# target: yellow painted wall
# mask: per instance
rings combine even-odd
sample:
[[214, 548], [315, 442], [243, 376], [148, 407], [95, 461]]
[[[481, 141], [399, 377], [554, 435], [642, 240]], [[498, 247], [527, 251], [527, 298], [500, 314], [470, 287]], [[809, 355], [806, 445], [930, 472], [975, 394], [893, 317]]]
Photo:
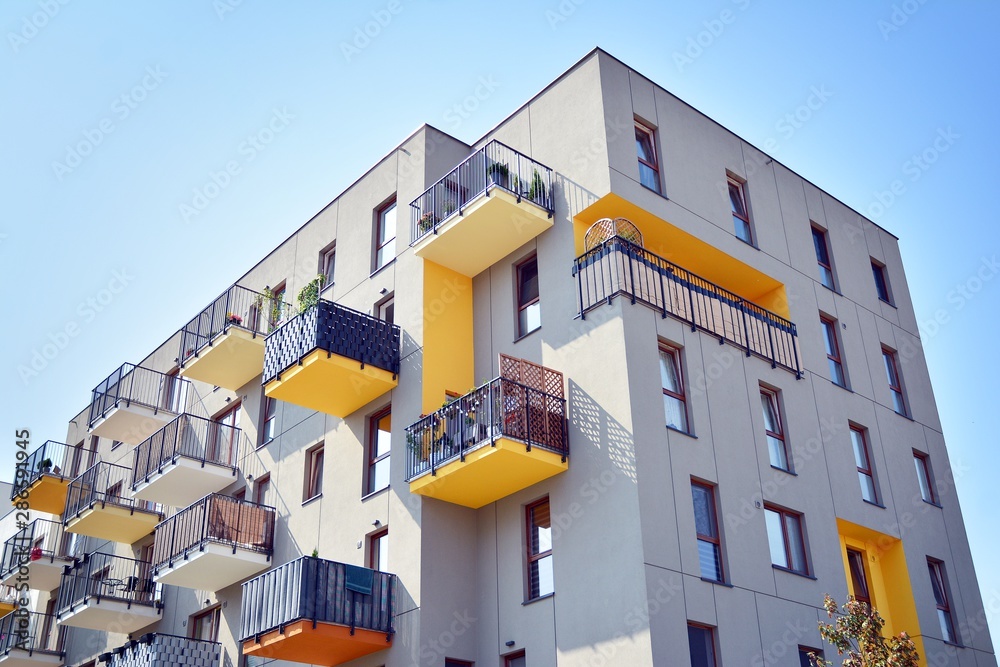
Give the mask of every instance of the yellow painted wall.
[[445, 392], [450, 391], [460, 395], [467, 393], [474, 383], [473, 348], [473, 300], [472, 279], [430, 261], [424, 260], [423, 353], [422, 412], [428, 414], [440, 408], [445, 399]]

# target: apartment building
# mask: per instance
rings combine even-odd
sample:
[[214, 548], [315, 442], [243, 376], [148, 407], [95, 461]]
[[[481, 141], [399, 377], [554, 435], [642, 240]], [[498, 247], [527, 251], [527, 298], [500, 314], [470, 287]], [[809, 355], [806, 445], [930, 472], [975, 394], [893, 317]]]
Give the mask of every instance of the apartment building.
[[12, 498], [30, 507], [31, 520], [5, 543], [2, 584], [28, 571], [35, 651], [14, 645], [0, 656], [14, 665], [280, 665], [435, 666], [746, 665], [798, 666], [808, 650], [828, 651], [817, 630], [824, 593], [870, 601], [887, 620], [887, 631], [911, 633], [926, 664], [987, 667], [996, 663], [896, 237], [598, 48], [472, 145], [424, 124], [209, 304], [195, 304], [173, 337], [103, 378], [83, 379], [91, 398], [62, 439], [38, 446], [20, 467]]

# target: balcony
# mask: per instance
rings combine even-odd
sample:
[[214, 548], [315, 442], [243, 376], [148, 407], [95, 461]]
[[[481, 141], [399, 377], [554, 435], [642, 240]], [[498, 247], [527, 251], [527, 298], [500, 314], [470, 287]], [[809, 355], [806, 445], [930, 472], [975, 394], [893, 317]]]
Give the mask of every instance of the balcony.
[[411, 492], [472, 508], [479, 508], [567, 470], [568, 444], [566, 402], [564, 398], [562, 374], [526, 361], [501, 355], [501, 375], [428, 416], [407, 427], [407, 478]]
[[793, 323], [652, 253], [620, 236], [612, 236], [589, 250], [575, 260], [573, 274], [577, 277], [579, 313], [582, 319], [591, 310], [621, 295], [651, 308], [665, 317], [670, 316], [691, 326], [692, 330], [701, 330], [745, 352], [747, 357], [754, 355], [801, 378], [802, 373], [797, 348], [797, 331]]
[[0, 618], [8, 616], [18, 608], [18, 597], [16, 588], [7, 584], [0, 591]]
[[161, 609], [157, 588], [150, 575], [151, 568], [148, 562], [97, 552], [88, 555], [66, 568], [62, 576], [57, 599], [57, 620], [60, 625], [120, 633], [132, 633], [160, 619]]
[[59, 649], [54, 616], [35, 612], [24, 611], [5, 616], [0, 621], [0, 667], [42, 667], [49, 666], [56, 667], [62, 664], [63, 652]]
[[411, 244], [415, 254], [471, 278], [553, 226], [552, 174], [551, 169], [494, 140], [470, 156], [411, 203]]
[[155, 505], [146, 501], [132, 499], [122, 495], [131, 483], [131, 469], [105, 462], [98, 462], [77, 478], [69, 486], [63, 518], [65, 529], [70, 532], [95, 538], [130, 544], [153, 532], [157, 524], [163, 519], [163, 515]]
[[81, 452], [65, 444], [52, 441], [46, 441], [23, 460], [17, 462], [11, 496], [12, 505], [22, 501], [28, 501], [28, 509], [57, 515], [62, 512], [65, 504], [67, 486], [76, 473], [69, 471], [74, 465], [79, 466], [79, 460], [74, 460], [74, 456], [79, 457]]
[[187, 667], [219, 667], [221, 655], [221, 646], [219, 642], [207, 641], [160, 633], [147, 633], [113, 650], [99, 655], [97, 659], [111, 667], [169, 667], [180, 665]]
[[185, 377], [232, 390], [237, 391], [261, 373], [264, 359], [265, 337], [274, 328], [275, 323], [285, 307], [282, 302], [240, 286], [236, 284], [217, 298], [182, 329], [178, 358], [181, 365], [180, 373]]
[[286, 322], [266, 337], [263, 380], [266, 396], [343, 418], [395, 387], [398, 383], [400, 348], [400, 328], [363, 313], [321, 299], [315, 306]]
[[157, 431], [183, 411], [190, 382], [175, 376], [127, 363], [120, 367], [93, 390], [89, 416], [89, 427], [94, 434], [133, 445], [138, 444]]
[[311, 557], [302, 557], [278, 567], [243, 584], [240, 635], [244, 656], [328, 666], [336, 665], [391, 647], [393, 634], [395, 575]]
[[43, 591], [50, 591], [56, 588], [59, 584], [63, 567], [73, 562], [73, 557], [70, 553], [71, 535], [65, 533], [61, 522], [44, 519], [36, 519], [16, 533], [4, 543], [2, 558], [0, 562], [0, 584], [12, 586], [25, 583], [32, 589]]
[[220, 491], [235, 481], [238, 469], [242, 434], [241, 429], [188, 414], [182, 414], [142, 443], [134, 451], [131, 488], [134, 498], [183, 507], [208, 494]]
[[193, 589], [218, 591], [260, 572], [269, 566], [273, 552], [275, 508], [212, 493], [158, 525], [155, 534], [152, 569], [153, 581]]

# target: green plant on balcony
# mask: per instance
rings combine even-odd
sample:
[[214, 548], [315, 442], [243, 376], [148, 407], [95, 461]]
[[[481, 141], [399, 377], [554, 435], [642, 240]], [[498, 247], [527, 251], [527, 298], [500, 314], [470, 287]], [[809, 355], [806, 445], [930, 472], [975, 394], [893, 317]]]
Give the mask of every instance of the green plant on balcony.
[[226, 319], [227, 323], [238, 326], [242, 325], [242, 317], [232, 312], [227, 312]]
[[546, 186], [538, 170], [534, 170], [532, 180], [527, 195], [528, 198], [535, 202], [544, 201], [546, 197]]
[[267, 313], [267, 322], [271, 331], [275, 328], [282, 317], [283, 303], [279, 296], [267, 286], [254, 299], [253, 306], [258, 313]]
[[487, 167], [487, 172], [490, 182], [501, 187], [506, 188], [508, 187], [509, 177], [509, 169], [506, 164], [498, 162], [494, 162]]
[[319, 294], [326, 279], [325, 274], [317, 274], [315, 278], [305, 285], [298, 294], [297, 299], [299, 312], [304, 312], [316, 304], [319, 299]]
[[38, 470], [42, 473], [48, 473], [52, 468], [53, 464], [51, 458], [46, 458], [37, 464]]
[[435, 214], [429, 211], [425, 213], [419, 218], [417, 223], [418, 233], [422, 235], [430, 231], [439, 220]]

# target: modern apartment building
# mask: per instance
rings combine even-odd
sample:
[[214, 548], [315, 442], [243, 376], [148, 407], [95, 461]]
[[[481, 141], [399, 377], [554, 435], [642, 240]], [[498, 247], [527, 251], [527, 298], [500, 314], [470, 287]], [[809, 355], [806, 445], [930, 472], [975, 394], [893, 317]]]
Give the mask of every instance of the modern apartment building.
[[887, 631], [911, 633], [926, 664], [989, 667], [996, 663], [896, 237], [598, 48], [472, 145], [425, 124], [206, 306], [195, 303], [173, 337], [102, 378], [81, 379], [91, 401], [71, 422], [66, 438], [34, 448], [19, 471], [12, 497], [30, 507], [31, 520], [5, 543], [2, 584], [28, 572], [34, 650], [6, 646], [0, 665], [277, 665], [438, 666], [745, 665], [797, 666], [807, 650], [825, 650], [817, 628], [824, 594], [869, 600], [887, 620]]

